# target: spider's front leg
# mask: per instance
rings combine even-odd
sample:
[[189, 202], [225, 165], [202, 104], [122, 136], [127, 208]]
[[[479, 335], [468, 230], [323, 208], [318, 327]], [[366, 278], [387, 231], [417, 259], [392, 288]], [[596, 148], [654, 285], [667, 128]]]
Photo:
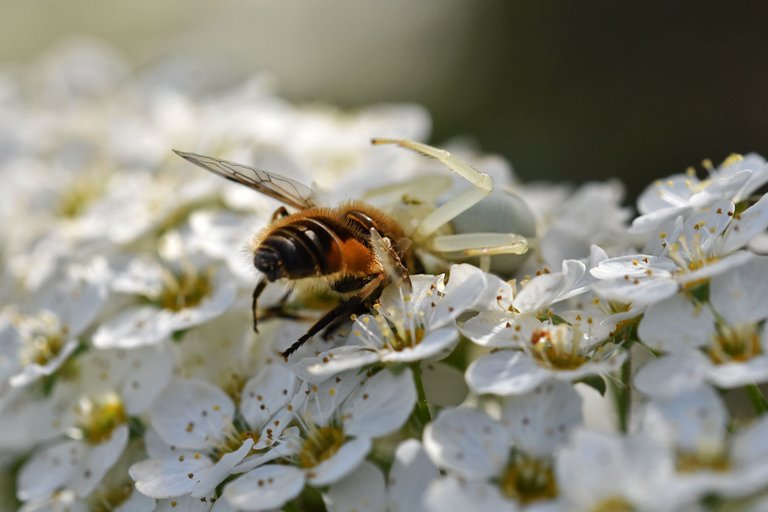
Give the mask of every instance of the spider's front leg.
[[430, 250], [437, 253], [462, 257], [479, 256], [486, 267], [491, 256], [505, 254], [521, 254], [526, 252], [528, 247], [526, 239], [518, 234], [486, 232], [433, 236], [440, 228], [491, 194], [493, 190], [493, 180], [491, 176], [476, 169], [466, 162], [447, 151], [409, 140], [395, 139], [373, 139], [372, 144], [394, 144], [433, 158], [437, 159], [452, 171], [470, 183], [473, 187], [459, 194], [434, 210], [420, 221], [413, 235], [416, 242], [427, 245]]

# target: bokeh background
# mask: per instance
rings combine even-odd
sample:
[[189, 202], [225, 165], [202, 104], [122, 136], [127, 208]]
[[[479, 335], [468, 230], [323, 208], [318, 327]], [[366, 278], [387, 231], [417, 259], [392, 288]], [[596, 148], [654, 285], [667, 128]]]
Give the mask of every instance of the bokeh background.
[[416, 102], [427, 106], [434, 118], [433, 143], [458, 136], [471, 137], [482, 149], [506, 156], [522, 178], [580, 181], [618, 176], [628, 185], [631, 200], [650, 179], [678, 172], [709, 157], [716, 163], [732, 152], [768, 152], [768, 2], [756, 1], [726, 2], [597, 2], [593, 1], [513, 2], [498, 0], [390, 0], [383, 2], [352, 0], [297, 0], [289, 2], [242, 0], [85, 1], [3, 0], [0, 4], [0, 66], [28, 63], [61, 40], [74, 36], [90, 36], [108, 41], [141, 71], [169, 58], [177, 60], [181, 78], [190, 89], [203, 92], [233, 83], [262, 70], [272, 73], [279, 94], [297, 102], [326, 102], [349, 108], [380, 102]]

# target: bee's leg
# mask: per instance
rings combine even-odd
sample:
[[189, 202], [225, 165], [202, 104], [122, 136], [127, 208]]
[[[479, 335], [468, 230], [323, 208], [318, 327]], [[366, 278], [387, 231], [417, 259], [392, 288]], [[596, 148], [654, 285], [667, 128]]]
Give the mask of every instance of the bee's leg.
[[356, 315], [360, 315], [368, 312], [370, 305], [366, 301], [362, 301], [355, 307], [350, 309], [346, 312], [337, 316], [330, 324], [326, 326], [322, 334], [322, 339], [327, 340], [347, 321], [352, 319]]
[[343, 302], [320, 318], [315, 324], [310, 327], [308, 331], [286, 350], [279, 354], [286, 360], [289, 356], [301, 347], [308, 340], [342, 316], [346, 317], [362, 303], [364, 299], [363, 297], [353, 297], [350, 300]]
[[252, 297], [252, 305], [253, 327], [254, 332], [258, 333], [258, 321], [257, 306], [258, 298], [267, 286], [267, 279], [260, 279], [254, 289]]
[[283, 206], [281, 206], [272, 214], [271, 219], [272, 222], [281, 219], [289, 215], [289, 214], [288, 210]]
[[286, 360], [307, 341], [316, 334], [330, 325], [340, 317], [347, 317], [354, 312], [362, 305], [364, 306], [366, 301], [380, 289], [382, 285], [386, 280], [387, 275], [383, 273], [373, 276], [359, 288], [360, 292], [359, 294], [342, 303], [319, 319], [314, 325], [292, 345], [280, 354]]

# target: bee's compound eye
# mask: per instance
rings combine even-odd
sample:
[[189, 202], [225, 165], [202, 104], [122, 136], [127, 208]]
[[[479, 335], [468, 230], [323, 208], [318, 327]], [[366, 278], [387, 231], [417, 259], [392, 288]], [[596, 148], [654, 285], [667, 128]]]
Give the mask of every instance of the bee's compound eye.
[[259, 247], [254, 254], [254, 265], [257, 269], [265, 274], [268, 280], [273, 281], [284, 277], [284, 267], [283, 267], [280, 254], [271, 247]]

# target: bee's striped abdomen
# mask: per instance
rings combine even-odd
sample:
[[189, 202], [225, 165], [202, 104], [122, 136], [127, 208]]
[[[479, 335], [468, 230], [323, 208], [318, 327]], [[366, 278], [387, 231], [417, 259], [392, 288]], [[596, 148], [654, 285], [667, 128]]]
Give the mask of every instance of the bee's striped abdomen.
[[339, 233], [333, 228], [338, 228], [331, 219], [305, 216], [286, 223], [274, 229], [261, 241], [254, 254], [254, 263], [257, 268], [266, 274], [269, 280], [284, 278], [297, 279], [307, 277], [328, 275], [342, 270], [342, 259]]

